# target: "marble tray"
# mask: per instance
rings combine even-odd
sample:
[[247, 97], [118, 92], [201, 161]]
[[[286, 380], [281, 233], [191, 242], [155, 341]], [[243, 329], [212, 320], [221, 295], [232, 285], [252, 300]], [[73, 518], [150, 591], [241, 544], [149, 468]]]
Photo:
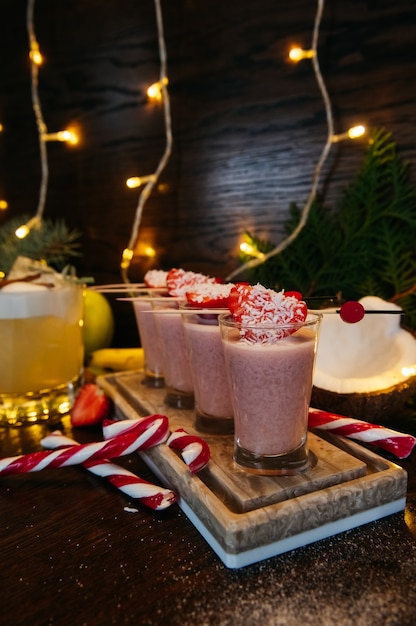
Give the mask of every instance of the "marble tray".
[[[162, 482], [176, 491], [180, 507], [227, 567], [232, 568], [242, 567], [330, 536], [403, 510], [406, 502], [407, 474], [402, 468], [359, 445], [347, 439], [316, 431], [309, 434], [310, 451], [317, 458], [314, 467], [300, 476], [276, 477], [264, 477], [251, 475], [235, 467], [232, 460], [233, 437], [202, 435], [210, 446], [211, 458], [209, 465], [197, 475], [192, 475], [178, 453], [164, 445], [139, 453], [145, 462]], [[99, 377], [96, 381], [112, 399], [117, 416], [130, 419], [159, 412], [168, 416], [171, 430], [184, 427], [188, 432], [198, 434], [193, 427], [194, 411], [171, 409], [164, 404], [165, 389], [151, 389], [143, 385], [143, 372], [123, 372]]]

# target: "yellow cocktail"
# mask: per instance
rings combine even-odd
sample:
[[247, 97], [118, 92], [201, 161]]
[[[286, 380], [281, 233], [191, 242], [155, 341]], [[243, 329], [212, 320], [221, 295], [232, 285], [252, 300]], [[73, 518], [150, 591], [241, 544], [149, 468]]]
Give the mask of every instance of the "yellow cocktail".
[[49, 287], [32, 284], [24, 285], [20, 283], [16, 291], [12, 284], [0, 290], [0, 423], [18, 424], [60, 417], [71, 408], [75, 387], [81, 376], [83, 361], [82, 323], [83, 301], [82, 286], [72, 282], [62, 284]]

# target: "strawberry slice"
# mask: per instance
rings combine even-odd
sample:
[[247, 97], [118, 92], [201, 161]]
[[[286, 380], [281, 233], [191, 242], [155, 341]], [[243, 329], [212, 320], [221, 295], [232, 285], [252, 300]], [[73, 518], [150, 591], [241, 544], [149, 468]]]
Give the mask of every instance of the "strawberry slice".
[[[249, 341], [258, 342], [269, 342], [276, 334], [267, 330], [268, 325], [300, 323], [304, 322], [307, 315], [307, 306], [305, 302], [298, 299], [298, 295], [286, 295], [283, 291], [279, 292], [266, 288], [259, 284], [254, 286], [243, 284], [237, 284], [231, 289], [229, 297], [229, 309], [235, 321], [251, 326], [260, 326], [267, 327], [261, 331], [247, 329], [242, 331], [242, 336]], [[293, 333], [296, 329], [282, 329], [279, 338], [286, 337]]]
[[202, 284], [198, 284], [189, 291], [187, 291], [185, 295], [189, 306], [203, 308], [223, 308], [228, 309], [229, 294], [233, 285], [232, 283], [224, 284], [215, 283], [215, 284], [210, 283], [208, 284], [204, 283]]
[[218, 282], [218, 280], [210, 277], [203, 274], [181, 269], [174, 268], [168, 271], [166, 279], [166, 283], [168, 290], [169, 296], [185, 296], [186, 292], [190, 291], [196, 284], [214, 284]]
[[72, 427], [78, 427], [91, 426], [99, 424], [108, 416], [110, 408], [110, 400], [99, 386], [93, 383], [86, 383], [80, 390], [76, 397], [71, 413], [70, 419]]

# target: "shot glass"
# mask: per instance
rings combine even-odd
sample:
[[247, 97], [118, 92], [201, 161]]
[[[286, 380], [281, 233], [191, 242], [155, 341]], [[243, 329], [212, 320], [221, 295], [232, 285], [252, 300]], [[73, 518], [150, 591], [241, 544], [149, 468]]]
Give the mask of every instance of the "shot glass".
[[190, 363], [179, 304], [183, 298], [170, 297], [160, 297], [154, 296], [152, 300], [153, 316], [162, 353], [166, 392], [165, 397], [165, 403], [172, 408], [185, 409], [192, 409], [194, 405], [194, 389]]
[[230, 314], [224, 314], [219, 317], [223, 344], [233, 403], [235, 428], [234, 443], [234, 462], [250, 473], [270, 475], [293, 475], [306, 471], [313, 463], [308, 450], [308, 414], [321, 315], [309, 314], [305, 322], [289, 324], [249, 325], [235, 322]]
[[20, 426], [31, 423], [59, 421], [71, 408], [82, 377], [84, 351], [82, 335], [83, 300], [83, 286], [69, 280], [50, 287], [20, 282], [19, 290], [4, 287], [0, 292], [0, 344], [2, 348], [2, 357], [0, 361], [0, 426]]
[[184, 306], [180, 308], [183, 312], [182, 317], [188, 349], [194, 388], [195, 402], [195, 426], [198, 431], [209, 434], [220, 435], [232, 434], [234, 430], [233, 408], [226, 370], [224, 353], [217, 313], [202, 312]]
[[151, 297], [146, 293], [138, 297], [133, 300], [133, 306], [140, 340], [144, 355], [144, 367], [145, 377], [144, 382], [148, 387], [159, 388], [163, 387], [165, 383], [163, 368], [163, 356], [155, 323], [154, 315], [152, 313]]

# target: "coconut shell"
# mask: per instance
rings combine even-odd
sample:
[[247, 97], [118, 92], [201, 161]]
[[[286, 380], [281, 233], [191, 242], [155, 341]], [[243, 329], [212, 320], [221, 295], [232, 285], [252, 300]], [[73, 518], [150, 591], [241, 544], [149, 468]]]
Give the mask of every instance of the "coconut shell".
[[403, 412], [406, 404], [416, 393], [416, 376], [413, 376], [391, 387], [372, 392], [360, 393], [337, 393], [316, 387], [313, 387], [311, 400], [311, 406], [315, 408], [366, 421], [379, 424], [389, 422]]

